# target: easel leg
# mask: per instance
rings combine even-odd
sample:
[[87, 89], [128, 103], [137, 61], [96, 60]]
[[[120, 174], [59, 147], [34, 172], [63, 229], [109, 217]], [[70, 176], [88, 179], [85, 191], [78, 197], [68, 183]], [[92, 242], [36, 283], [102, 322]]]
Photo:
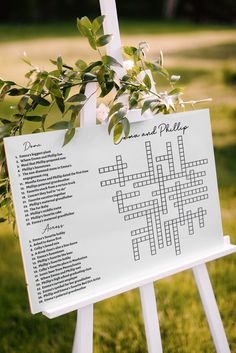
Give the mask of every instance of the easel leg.
[[207, 269], [206, 264], [202, 264], [197, 266], [193, 267], [193, 271], [195, 279], [205, 312], [208, 322], [211, 333], [217, 353], [230, 353], [230, 351], [228, 343], [222, 322], [219, 311], [216, 301], [212, 287]]
[[155, 294], [153, 283], [148, 284], [143, 286], [139, 288], [140, 292], [141, 301], [146, 335], [148, 350], [149, 353], [163, 353], [162, 347], [160, 331], [158, 316], [157, 309]]
[[79, 309], [77, 315], [77, 320], [75, 333], [72, 353], [92, 353], [93, 351], [93, 305], [89, 305], [89, 306]]

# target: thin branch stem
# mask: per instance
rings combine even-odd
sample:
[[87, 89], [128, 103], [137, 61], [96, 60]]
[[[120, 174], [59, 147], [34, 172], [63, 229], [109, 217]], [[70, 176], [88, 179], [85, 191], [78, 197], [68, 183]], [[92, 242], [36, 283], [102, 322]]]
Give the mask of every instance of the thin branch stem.
[[193, 105], [199, 103], [210, 102], [214, 99], [210, 98], [206, 98], [206, 99], [195, 100], [185, 101], [181, 101], [181, 104], [189, 104]]

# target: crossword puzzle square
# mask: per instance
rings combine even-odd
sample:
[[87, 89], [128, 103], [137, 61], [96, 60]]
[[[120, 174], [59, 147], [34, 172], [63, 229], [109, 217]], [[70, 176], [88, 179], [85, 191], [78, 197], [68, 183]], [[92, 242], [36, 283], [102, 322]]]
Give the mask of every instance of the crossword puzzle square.
[[[107, 132], [107, 126], [103, 125], [76, 130], [75, 136], [69, 144], [63, 147], [64, 131], [60, 131], [13, 137], [4, 140], [22, 251], [32, 311], [37, 312], [43, 310], [45, 304], [76, 298], [84, 299], [126, 284], [132, 283], [151, 274], [157, 274], [162, 270], [192, 260], [224, 245], [209, 114], [208, 110], [200, 110], [169, 115], [154, 116], [152, 119], [131, 124], [130, 135], [115, 145]], [[22, 178], [18, 174], [19, 160], [22, 165]], [[24, 150], [25, 141], [31, 149]]]
[[[179, 122], [165, 123], [161, 122], [151, 129], [156, 134], [139, 133], [135, 130], [135, 137], [131, 136], [121, 142], [119, 152], [127, 145], [127, 150], [115, 157], [117, 161], [115, 169], [116, 173], [111, 173], [115, 184], [113, 189], [119, 188], [119, 199], [112, 197], [112, 201], [116, 204], [117, 211], [122, 220], [132, 222], [133, 227], [131, 231], [133, 256], [134, 261], [142, 261], [142, 252], [147, 256], [149, 247], [150, 256], [162, 257], [165, 246], [173, 247], [172, 255], [179, 256], [191, 250], [191, 245], [195, 251], [199, 243], [203, 247], [209, 242], [210, 237], [217, 238], [215, 245], [222, 241], [222, 233], [220, 219], [219, 205], [217, 197], [217, 188], [209, 120], [206, 112], [197, 113], [206, 117], [197, 121], [191, 120], [186, 123], [181, 120]], [[214, 231], [210, 229], [214, 220], [210, 214], [213, 198], [216, 202], [217, 226]], [[133, 146], [140, 151], [139, 156], [139, 161], [136, 161], [131, 152]], [[133, 199], [132, 192], [135, 188], [140, 190], [139, 198]], [[102, 178], [99, 184], [108, 186], [107, 180]], [[135, 229], [138, 218], [143, 227]], [[127, 201], [126, 194], [127, 190], [131, 196]], [[127, 167], [125, 173], [122, 166], [124, 162]], [[118, 176], [120, 167], [122, 171], [122, 178]], [[137, 125], [138, 132], [142, 124]], [[110, 164], [115, 163], [111, 158]], [[110, 169], [109, 165], [103, 168]], [[162, 132], [158, 133], [159, 128]], [[136, 212], [137, 208], [141, 211]], [[201, 132], [205, 130], [206, 134]]]

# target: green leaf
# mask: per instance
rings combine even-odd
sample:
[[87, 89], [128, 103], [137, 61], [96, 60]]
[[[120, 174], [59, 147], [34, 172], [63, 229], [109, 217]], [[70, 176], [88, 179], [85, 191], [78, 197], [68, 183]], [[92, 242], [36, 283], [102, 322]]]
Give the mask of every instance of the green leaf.
[[0, 218], [0, 223], [2, 223], [6, 221], [8, 219], [1, 217]]
[[43, 114], [42, 116], [41, 129], [44, 133], [45, 131], [45, 125], [46, 119], [48, 115], [48, 112], [47, 114]]
[[173, 95], [178, 94], [183, 92], [182, 88], [178, 87], [174, 88], [176, 89], [171, 90], [168, 94], [169, 95]]
[[68, 130], [67, 131], [64, 138], [63, 146], [64, 146], [69, 143], [74, 136], [75, 134], [75, 129], [74, 127]]
[[32, 134], [44, 132], [43, 131], [41, 128], [38, 128], [36, 129], [33, 131], [32, 130]]
[[0, 127], [0, 139], [1, 139], [10, 135], [11, 130], [13, 126], [12, 122], [11, 124], [5, 124], [5, 125]]
[[112, 107], [109, 112], [108, 117], [112, 116], [112, 115], [120, 109], [124, 107], [123, 103], [119, 102], [117, 103], [113, 106]]
[[94, 33], [97, 33], [100, 29], [101, 28], [105, 18], [105, 16], [99, 16], [95, 18], [92, 23], [92, 29]]
[[74, 124], [78, 115], [79, 112], [77, 111], [72, 111], [71, 118], [69, 123], [69, 127], [70, 129], [74, 127]]
[[129, 46], [124, 46], [123, 49], [124, 53], [131, 57], [136, 56], [134, 55], [138, 55], [139, 50], [135, 47]]
[[150, 78], [148, 74], [145, 74], [143, 81], [145, 85], [146, 85], [149, 90], [151, 89], [151, 82]]
[[77, 26], [81, 34], [86, 37], [89, 41], [91, 47], [95, 50], [96, 50], [96, 43], [95, 36], [92, 31], [92, 25], [90, 21], [87, 17], [83, 17], [80, 21], [80, 19], [77, 19]]
[[87, 28], [87, 27], [83, 25], [79, 19], [77, 19], [77, 26], [79, 31], [81, 35], [88, 38], [89, 37], [92, 35], [91, 32], [91, 30]]
[[52, 64], [57, 66], [57, 61], [53, 59], [49, 59], [49, 60]]
[[112, 117], [109, 122], [108, 128], [108, 132], [110, 136], [110, 134], [112, 129], [116, 124], [117, 122], [117, 118], [116, 117]]
[[[3, 143], [0, 143], [0, 160], [3, 161], [5, 160], [5, 151]], [[1, 194], [4, 192], [0, 191]], [[3, 186], [2, 184], [1, 189]]]
[[65, 85], [62, 90], [63, 92], [64, 99], [67, 99], [71, 90], [71, 85]]
[[133, 109], [133, 108], [137, 107], [138, 103], [138, 101], [135, 97], [131, 96], [129, 100], [129, 109]]
[[158, 73], [162, 75], [168, 79], [169, 79], [169, 72], [164, 68], [157, 65], [153, 63], [145, 62], [147, 68], [148, 68], [152, 71]]
[[96, 41], [96, 46], [99, 47], [105, 46], [107, 44], [112, 40], [113, 36], [114, 35], [106, 34], [108, 35], [103, 35], [99, 37]]
[[32, 65], [31, 61], [27, 55], [26, 51], [25, 53], [24, 51], [22, 60], [27, 64], [31, 66], [32, 66]]
[[108, 128], [108, 130], [109, 136], [111, 132], [113, 127], [122, 120], [122, 117], [113, 116], [110, 120], [109, 123]]
[[115, 104], [111, 109], [109, 113], [108, 117], [112, 117], [109, 122], [108, 129], [108, 133], [110, 134], [113, 127], [120, 123], [124, 120], [126, 113], [127, 115], [127, 111], [124, 107], [123, 104], [119, 102], [120, 103]]
[[44, 98], [40, 96], [34, 95], [30, 95], [30, 98], [36, 103], [43, 106], [49, 106], [51, 103], [47, 100]]
[[[58, 78], [60, 77], [61, 73], [61, 71], [57, 69], [55, 70], [53, 70], [48, 73], [49, 75], [53, 77], [53, 79]], [[47, 76], [46, 79], [48, 76], [47, 74]]]
[[100, 97], [104, 97], [111, 92], [111, 91], [114, 87], [114, 85], [115, 85], [113, 81], [108, 81], [110, 82], [104, 82], [100, 84], [101, 92]]
[[51, 78], [51, 77], [48, 76], [46, 82], [46, 86], [50, 93], [56, 97], [62, 98], [62, 91], [61, 93], [60, 87], [56, 80]]
[[146, 100], [143, 104], [141, 113], [143, 114], [143, 113], [149, 109], [150, 109], [150, 108], [152, 104], [152, 103], [156, 103], [158, 101], [155, 99], [149, 99], [151, 100]]
[[114, 58], [108, 55], [106, 55], [102, 57], [102, 60], [105, 65], [109, 67], [112, 66], [117, 66], [122, 67], [122, 65]]
[[168, 79], [169, 79], [169, 72], [167, 71], [168, 70], [163, 67], [161, 67], [159, 73], [161, 74]]
[[160, 66], [163, 67], [164, 61], [163, 54], [162, 50], [160, 51], [159, 62]]
[[45, 71], [41, 71], [39, 77], [40, 75], [40, 79], [44, 80], [48, 77], [49, 73], [48, 72], [44, 70]]
[[86, 73], [91, 73], [92, 70], [96, 67], [98, 67], [102, 65], [103, 63], [101, 60], [99, 61], [93, 62], [88, 66], [87, 67], [84, 71]]
[[86, 25], [84, 25], [82, 19], [77, 18], [77, 27], [79, 31], [81, 34], [81, 35], [86, 36], [87, 36], [88, 29]]
[[77, 94], [76, 94], [70, 97], [67, 101], [68, 102], [81, 102], [86, 100], [87, 99], [86, 95], [85, 95], [81, 93]]
[[0, 172], [0, 178], [4, 178], [2, 179], [7, 178], [8, 178], [8, 174], [6, 164], [5, 162], [3, 163], [2, 164]]
[[80, 23], [85, 27], [89, 29], [93, 28], [92, 27], [92, 24], [88, 17], [86, 16], [85, 16], [81, 18]]
[[113, 140], [116, 145], [119, 141], [121, 137], [123, 130], [123, 125], [122, 123], [118, 123], [114, 128]]
[[13, 118], [17, 119], [21, 119], [23, 116], [23, 114], [15, 114], [14, 113]]
[[62, 114], [63, 112], [64, 114], [65, 108], [65, 106], [63, 98], [60, 98], [55, 96], [55, 100], [58, 107]]
[[1, 78], [0, 80], [0, 90], [5, 84], [5, 80], [4, 82]]
[[[5, 81], [5, 84], [8, 85], [13, 86], [17, 84], [13, 81], [7, 81], [9, 80]], [[3, 82], [4, 82], [4, 81], [3, 80]]]
[[30, 90], [26, 88], [22, 88], [18, 89], [15, 88], [11, 89], [8, 91], [8, 95], [13, 96], [18, 96], [26, 94], [26, 93]]
[[57, 59], [57, 66], [59, 71], [61, 72], [63, 69], [63, 61], [61, 56], [58, 56]]
[[11, 121], [7, 119], [0, 117], [0, 121], [4, 124], [11, 123]]
[[83, 80], [86, 81], [93, 81], [97, 80], [97, 76], [91, 73], [85, 73], [83, 77]]
[[72, 105], [68, 108], [68, 109], [76, 113], [77, 115], [79, 113], [84, 106], [84, 104], [80, 103], [82, 104]]
[[41, 122], [43, 118], [41, 117], [43, 116], [25, 116], [25, 118], [24, 119], [31, 122]]
[[[62, 61], [62, 58], [60, 57], [57, 58], [57, 60], [50, 59], [50, 62], [52, 62], [53, 64], [57, 66], [59, 71], [62, 71], [62, 69], [61, 70], [59, 68], [60, 67], [60, 61]], [[62, 63], [62, 68], [66, 68], [70, 70], [73, 70], [73, 67], [70, 66], [63, 63]], [[59, 59], [59, 61], [58, 61], [58, 58], [61, 58], [61, 59]], [[59, 63], [59, 67], [58, 67], [58, 63]], [[45, 72], [44, 72], [45, 73]], [[46, 77], [45, 77], [46, 78]]]
[[87, 66], [86, 62], [80, 59], [76, 61], [75, 65], [82, 71], [84, 71], [87, 67]]
[[126, 138], [127, 138], [130, 132], [130, 124], [129, 120], [125, 117], [122, 121], [124, 133]]
[[69, 122], [67, 121], [61, 121], [57, 122], [48, 127], [48, 129], [57, 130], [61, 130], [68, 129], [69, 125]]
[[38, 96], [39, 95], [42, 93], [45, 82], [45, 80], [41, 80], [37, 79], [33, 84], [30, 90], [29, 94], [35, 94], [36, 96], [36, 92]]
[[2, 202], [0, 203], [0, 207], [3, 207], [9, 205], [11, 203], [11, 199], [9, 198], [4, 198]]
[[89, 36], [88, 37], [89, 43], [92, 48], [92, 49], [96, 50], [97, 48], [97, 46], [95, 38], [91, 35]]
[[29, 96], [23, 96], [20, 100], [17, 106], [18, 109], [20, 113], [24, 113], [23, 112], [28, 102], [29, 98]]
[[119, 118], [124, 118], [127, 113], [127, 109], [125, 108], [120, 108], [114, 115], [118, 117]]
[[124, 86], [119, 89], [118, 90], [114, 99], [115, 100], [116, 100], [120, 97], [126, 92], [127, 88], [128, 87]]
[[0, 188], [0, 195], [5, 195], [7, 191], [6, 185], [1, 185]]
[[1, 91], [0, 97], [0, 101], [3, 101], [5, 97], [5, 95], [6, 95], [8, 91], [11, 87], [10, 85], [7, 85], [3, 86], [3, 87]]

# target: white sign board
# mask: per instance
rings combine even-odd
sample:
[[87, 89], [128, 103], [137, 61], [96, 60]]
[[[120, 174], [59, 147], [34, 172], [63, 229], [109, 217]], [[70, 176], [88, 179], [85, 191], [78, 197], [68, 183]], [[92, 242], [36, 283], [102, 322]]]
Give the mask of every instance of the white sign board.
[[32, 313], [41, 312], [45, 306], [73, 298], [85, 298], [101, 292], [108, 292], [115, 286], [149, 274], [154, 271], [158, 272], [170, 263], [176, 265], [184, 258], [192, 258], [200, 253], [223, 245], [222, 229], [209, 115], [207, 110], [195, 111], [155, 117], [147, 121], [132, 124], [129, 137], [114, 145], [105, 125], [89, 128], [77, 129], [75, 136], [69, 144], [62, 148], [64, 131], [51, 132], [5, 138], [4, 140], [26, 276]]

